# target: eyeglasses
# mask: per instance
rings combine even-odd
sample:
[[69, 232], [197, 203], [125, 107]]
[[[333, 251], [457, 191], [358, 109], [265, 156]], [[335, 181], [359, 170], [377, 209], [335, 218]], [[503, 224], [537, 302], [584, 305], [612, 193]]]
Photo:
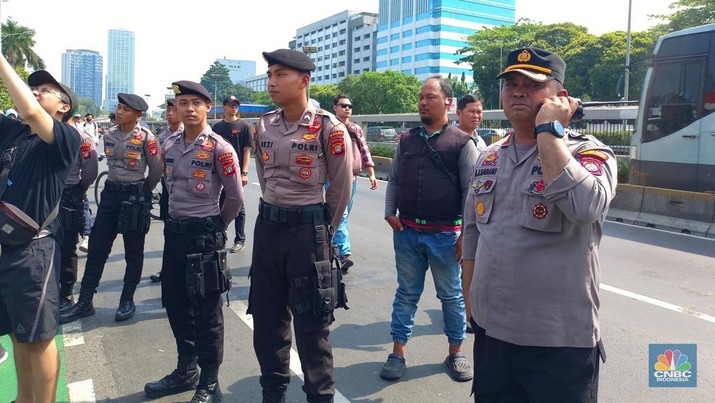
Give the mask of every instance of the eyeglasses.
[[39, 94], [50, 94], [54, 95], [59, 98], [62, 102], [67, 103], [69, 103], [69, 101], [66, 94], [52, 90], [51, 88], [44, 86], [42, 87], [32, 87], [30, 88], [32, 92], [36, 92]]
[[340, 103], [337, 105], [343, 108], [353, 109], [353, 105], [352, 104]]

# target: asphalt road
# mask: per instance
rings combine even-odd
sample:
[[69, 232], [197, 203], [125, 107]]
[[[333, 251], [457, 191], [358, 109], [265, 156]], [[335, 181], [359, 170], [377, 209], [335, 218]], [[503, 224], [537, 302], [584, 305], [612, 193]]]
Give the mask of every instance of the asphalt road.
[[[607, 362], [601, 366], [600, 397], [601, 402], [714, 402], [715, 396], [715, 241], [707, 239], [608, 222], [605, 226], [600, 254], [602, 263], [601, 315]], [[365, 402], [469, 402], [471, 383], [456, 383], [445, 373], [443, 361], [447, 353], [440, 306], [430, 277], [417, 314], [417, 321], [408, 351], [408, 368], [403, 379], [396, 382], [383, 381], [378, 374], [391, 348], [390, 323], [391, 305], [396, 285], [391, 233], [383, 218], [385, 182], [375, 191], [370, 191], [367, 180], [361, 178], [350, 225], [355, 265], [345, 279], [348, 287], [350, 311], [337, 311], [330, 338], [333, 346], [338, 395], [336, 401]], [[150, 282], [148, 276], [159, 270], [163, 246], [162, 223], [155, 220], [147, 237], [143, 280], [136, 294], [137, 313], [132, 320], [117, 324], [113, 319], [121, 291], [124, 266], [121, 236], [115, 243], [94, 302], [96, 314], [64, 329], [67, 380], [72, 401], [110, 401], [133, 402], [146, 401], [142, 389], [146, 382], [156, 380], [172, 371], [176, 362], [175, 344], [160, 300], [160, 287]], [[249, 284], [247, 276], [251, 259], [253, 226], [260, 189], [252, 172], [252, 181], [246, 189], [248, 241], [243, 252], [228, 255], [234, 278], [229, 307], [224, 306], [225, 328], [225, 357], [220, 373], [220, 382], [227, 402], [260, 402], [259, 367], [252, 348], [252, 321], [245, 313]], [[697, 388], [648, 388], [648, 378], [654, 363], [648, 361], [648, 346], [652, 343], [697, 343]], [[296, 374], [291, 381], [287, 402], [305, 402], [301, 387], [302, 381]], [[162, 402], [189, 401], [192, 392], [156, 400]], [[471, 361], [473, 336], [469, 335], [464, 349]], [[291, 367], [300, 372], [296, 354]]]

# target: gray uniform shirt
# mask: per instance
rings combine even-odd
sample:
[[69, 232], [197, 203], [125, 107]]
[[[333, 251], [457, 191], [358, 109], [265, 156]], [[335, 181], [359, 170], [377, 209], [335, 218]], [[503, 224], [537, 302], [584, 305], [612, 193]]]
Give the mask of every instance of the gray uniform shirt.
[[184, 127], [183, 123], [180, 123], [178, 128], [177, 129], [177, 130], [172, 132], [170, 128], [168, 127], [161, 132], [157, 137], [160, 147], [163, 146], [163, 145], [167, 138], [168, 138], [173, 135], [177, 134], [184, 131]]
[[83, 192], [86, 192], [95, 180], [98, 174], [98, 160], [94, 140], [88, 133], [81, 131], [77, 131], [80, 138], [80, 156], [73, 166], [65, 185], [74, 185], [79, 183]]
[[[237, 216], [243, 201], [243, 189], [238, 170], [238, 159], [235, 151], [231, 145], [207, 125], [192, 143], [187, 144], [184, 140], [183, 131], [171, 136], [164, 141], [162, 157], [165, 167], [165, 181], [169, 195], [169, 215], [174, 219], [180, 220], [192, 218], [203, 218], [220, 214], [226, 226]], [[219, 207], [219, 197], [222, 188], [225, 189], [226, 198], [222, 208]]]
[[147, 190], [153, 190], [160, 178], [162, 173], [161, 155], [159, 145], [154, 135], [147, 129], [137, 125], [130, 133], [122, 133], [118, 125], [108, 130], [104, 137], [105, 152], [108, 168], [108, 181], [124, 183], [132, 183], [141, 181], [145, 179], [144, 175], [147, 167], [149, 171], [145, 181]]
[[[322, 203], [326, 203], [332, 215], [332, 224], [336, 229], [350, 198], [353, 178], [352, 167], [352, 153], [349, 135], [344, 125], [333, 115], [321, 109], [317, 109], [309, 102], [300, 122], [292, 124], [286, 122], [280, 109], [266, 114], [259, 120], [256, 130], [256, 168], [264, 199], [268, 203], [282, 207], [290, 208]], [[324, 192], [324, 185], [329, 178], [330, 184], [328, 190]]]
[[616, 158], [611, 149], [591, 137], [567, 130], [567, 146], [573, 156], [561, 174], [547, 187], [544, 182], [536, 146], [519, 154], [521, 160], [517, 161], [512, 135], [489, 146], [477, 160], [464, 214], [463, 258], [476, 261], [469, 295], [473, 317], [489, 336], [517, 345], [555, 347], [593, 347], [601, 337], [598, 318], [600, 270], [598, 250], [607, 209], [615, 193], [617, 178]]

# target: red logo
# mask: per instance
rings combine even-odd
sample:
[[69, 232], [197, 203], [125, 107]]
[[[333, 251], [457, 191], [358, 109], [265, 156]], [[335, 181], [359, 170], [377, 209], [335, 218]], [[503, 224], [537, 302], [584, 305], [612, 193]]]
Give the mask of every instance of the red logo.
[[342, 139], [341, 140], [332, 142], [331, 145], [331, 151], [332, 155], [340, 155], [344, 154], [345, 150], [344, 143]]
[[322, 126], [319, 120], [318, 119], [314, 119], [313, 123], [307, 128], [308, 133], [316, 133], [320, 130]]
[[198, 181], [194, 186], [194, 187], [197, 192], [202, 192], [206, 190], [206, 183], [202, 181]]
[[312, 171], [311, 169], [307, 167], [304, 167], [299, 170], [299, 174], [301, 178], [306, 180], [310, 178], [312, 175]]
[[131, 168], [135, 168], [137, 165], [138, 161], [134, 159], [131, 159], [127, 161], [127, 165]]
[[214, 140], [208, 139], [205, 144], [201, 146], [201, 149], [208, 151], [210, 151], [214, 148], [215, 144]]
[[236, 168], [232, 165], [224, 165], [223, 167], [223, 171], [225, 176], [234, 176], [236, 172], [235, 169]]
[[148, 143], [149, 154], [152, 156], [156, 156], [158, 153], [158, 145], [156, 141], [154, 140], [153, 140], [149, 142]]
[[545, 204], [540, 203], [536, 205], [535, 205], [533, 209], [532, 210], [533, 216], [537, 218], [537, 219], [541, 219], [545, 218], [548, 214], [548, 209]]

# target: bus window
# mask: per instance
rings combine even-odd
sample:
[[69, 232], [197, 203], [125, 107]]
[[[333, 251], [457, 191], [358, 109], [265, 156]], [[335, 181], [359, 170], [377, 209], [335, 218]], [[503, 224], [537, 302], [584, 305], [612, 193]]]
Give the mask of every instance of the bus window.
[[643, 137], [643, 142], [650, 142], [669, 135], [687, 126], [699, 118], [701, 90], [702, 86], [704, 63], [698, 60], [675, 62], [656, 62], [653, 68], [652, 83], [657, 84], [652, 86], [646, 100], [645, 109], [646, 124]]

